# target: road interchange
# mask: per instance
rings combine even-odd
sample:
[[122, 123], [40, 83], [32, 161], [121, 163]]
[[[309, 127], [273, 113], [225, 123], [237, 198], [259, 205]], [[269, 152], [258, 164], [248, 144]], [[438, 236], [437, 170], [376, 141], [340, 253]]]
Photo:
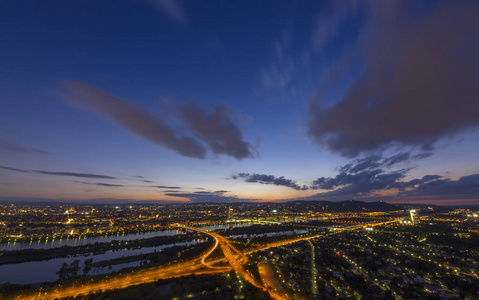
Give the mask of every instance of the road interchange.
[[[239, 251], [228, 239], [214, 232], [207, 231], [196, 228], [178, 224], [172, 226], [184, 229], [204, 233], [214, 238], [215, 244], [198, 258], [195, 258], [188, 261], [165, 266], [157, 267], [111, 278], [92, 282], [86, 282], [79, 286], [70, 286], [60, 287], [52, 292], [42, 292], [42, 290], [28, 295], [26, 294], [18, 296], [14, 299], [29, 299], [33, 300], [42, 299], [51, 299], [68, 297], [111, 289], [120, 289], [135, 285], [157, 281], [157, 280], [197, 274], [215, 274], [227, 272], [232, 269], [236, 271], [243, 279], [264, 292], [268, 292], [273, 299], [290, 299], [288, 295], [283, 293], [281, 294], [271, 288], [265, 286], [251, 275], [243, 266], [248, 260], [247, 255], [274, 247], [278, 247], [306, 240], [310, 240], [316, 238], [325, 236], [321, 234], [312, 235], [275, 242], [270, 243], [258, 248], [244, 252]], [[216, 263], [225, 261], [225, 259], [218, 259], [207, 262], [206, 260], [219, 246], [222, 251], [229, 266], [215, 266]], [[374, 226], [397, 222], [397, 220], [391, 221], [357, 225], [339, 229], [335, 232], [340, 232], [346, 230], [354, 230], [370, 226]]]

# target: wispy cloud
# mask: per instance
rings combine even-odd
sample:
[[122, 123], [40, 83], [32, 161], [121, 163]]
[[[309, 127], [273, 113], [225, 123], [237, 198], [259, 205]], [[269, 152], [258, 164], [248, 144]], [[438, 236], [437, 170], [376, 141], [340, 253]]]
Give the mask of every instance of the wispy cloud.
[[94, 185], [108, 187], [122, 187], [125, 185], [115, 184], [104, 183], [92, 182], [76, 181], [75, 182], [84, 184], [89, 185]]
[[24, 147], [18, 143], [14, 141], [0, 138], [0, 148], [3, 149], [13, 152], [17, 153], [28, 154], [34, 154], [51, 155], [52, 153], [42, 150], [41, 149]]
[[0, 166], [1, 169], [3, 169], [11, 171], [26, 173], [31, 173], [31, 171], [25, 170], [14, 168], [4, 166]]
[[134, 178], [138, 178], [139, 180], [139, 181], [147, 183], [151, 183], [154, 181], [149, 180], [143, 176], [134, 176]]
[[338, 34], [339, 34], [342, 23], [353, 15], [357, 13], [360, 6], [360, 2], [355, 0], [349, 1], [330, 1], [331, 7], [321, 12], [317, 17], [313, 28], [313, 32], [311, 40], [312, 48], [315, 51], [319, 51], [333, 38]]
[[45, 171], [37, 170], [33, 170], [30, 172], [48, 175], [67, 176], [75, 177], [92, 178], [111, 179], [116, 179], [118, 178], [110, 176], [95, 174], [82, 173], [64, 172], [57, 172]]
[[187, 198], [192, 202], [200, 203], [205, 202], [226, 203], [231, 202], [249, 202], [254, 201], [260, 199], [251, 199], [239, 198], [233, 195], [229, 196], [223, 195], [229, 191], [217, 191], [213, 192], [205, 191], [189, 193], [165, 193], [166, 196], [183, 198]]
[[179, 23], [183, 23], [184, 24], [188, 23], [188, 18], [183, 8], [180, 4], [178, 0], [151, 0], [156, 6], [173, 20]]
[[174, 186], [153, 186], [153, 187], [161, 189], [179, 189], [182, 187]]
[[118, 179], [118, 178], [110, 176], [97, 174], [85, 173], [63, 172], [41, 171], [43, 170], [27, 170], [8, 167], [4, 166], [0, 166], [1, 170], [2, 169], [18, 172], [27, 173], [33, 173], [47, 175], [64, 176], [75, 177], [86, 178], [107, 179]]

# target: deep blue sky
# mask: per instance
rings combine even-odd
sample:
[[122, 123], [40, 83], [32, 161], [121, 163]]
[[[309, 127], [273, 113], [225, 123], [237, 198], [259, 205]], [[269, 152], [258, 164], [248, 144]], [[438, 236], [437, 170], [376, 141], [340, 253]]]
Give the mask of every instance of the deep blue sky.
[[315, 199], [338, 200], [352, 199], [434, 203], [479, 203], [479, 89], [476, 84], [479, 78], [478, 4], [474, 1], [390, 1], [386, 2], [342, 1], [152, 1], [1, 1], [0, 10], [0, 198], [89, 199], [102, 198], [183, 201], [266, 201], [292, 199]]

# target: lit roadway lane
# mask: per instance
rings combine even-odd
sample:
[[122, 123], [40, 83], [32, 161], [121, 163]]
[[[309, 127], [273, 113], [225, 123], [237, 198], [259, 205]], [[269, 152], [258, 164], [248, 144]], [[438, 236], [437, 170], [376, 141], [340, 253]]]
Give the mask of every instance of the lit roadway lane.
[[182, 228], [200, 232], [212, 236], [218, 243], [226, 258], [228, 262], [235, 271], [239, 275], [246, 281], [263, 291], [268, 291], [272, 298], [280, 300], [287, 299], [288, 295], [279, 295], [276, 291], [270, 290], [266, 288], [254, 278], [243, 268], [241, 264], [235, 256], [233, 252], [246, 261], [246, 256], [240, 252], [224, 237], [216, 233], [211, 232], [195, 228], [183, 226], [177, 226]]
[[279, 247], [294, 243], [301, 241], [313, 239], [320, 237], [324, 237], [324, 235], [322, 234], [316, 234], [318, 235], [314, 235], [305, 237], [295, 238], [287, 240], [280, 241], [267, 244], [263, 247], [248, 251], [246, 254], [250, 254], [256, 252], [262, 251], [270, 248]]
[[141, 271], [94, 282], [88, 283], [84, 283], [80, 286], [73, 286], [61, 288], [49, 293], [39, 292], [29, 295], [23, 295], [15, 299], [51, 299], [69, 297], [74, 297], [80, 294], [84, 294], [85, 295], [91, 292], [97, 292], [101, 290], [116, 289], [126, 288], [126, 287], [145, 283], [154, 282], [160, 279], [163, 279], [182, 276], [186, 276], [194, 274], [214, 274], [226, 272], [230, 270], [230, 267], [218, 268], [207, 268], [205, 269], [203, 265], [198, 263], [198, 258], [190, 261]]
[[317, 271], [315, 263], [315, 251], [314, 246], [311, 242], [310, 240], [306, 241], [308, 242], [311, 248], [311, 279], [312, 291], [313, 299], [317, 299], [318, 292], [317, 281]]
[[204, 266], [211, 267], [213, 266], [208, 265], [205, 261], [208, 256], [212, 254], [211, 253], [218, 247], [218, 241], [215, 237], [215, 245], [208, 251], [203, 255], [201, 259], [201, 262]]
[[[312, 236], [297, 238], [268, 244], [264, 247], [248, 252], [244, 254], [237, 250], [227, 239], [220, 235], [215, 233], [194, 228], [182, 226], [175, 226], [194, 231], [201, 232], [213, 237], [215, 240], [215, 245], [199, 258], [189, 260], [185, 262], [172, 265], [154, 268], [111, 278], [100, 281], [96, 281], [89, 283], [84, 283], [80, 286], [70, 286], [60, 288], [51, 293], [38, 292], [33, 294], [19, 296], [15, 299], [51, 299], [75, 296], [101, 290], [125, 288], [129, 286], [156, 281], [160, 279], [183, 276], [194, 274], [215, 274], [229, 271], [231, 267], [215, 267], [210, 265], [222, 260], [216, 260], [212, 262], [206, 263], [206, 259], [219, 245], [223, 252], [228, 262], [231, 266], [242, 278], [263, 291], [268, 291], [273, 299], [287, 299], [288, 295], [279, 294], [275, 291], [267, 289], [254, 279], [242, 266], [247, 260], [246, 254], [252, 253], [274, 247], [282, 246], [300, 241], [307, 240], [323, 236], [320, 234]], [[353, 230], [371, 226], [377, 226], [396, 222], [400, 219], [397, 219], [392, 221], [369, 224], [358, 225], [340, 229], [337, 232], [345, 230]]]
[[278, 280], [277, 276], [271, 265], [267, 264], [258, 264], [258, 269], [262, 282], [279, 292], [279, 294], [283, 294], [287, 293], [285, 291]]

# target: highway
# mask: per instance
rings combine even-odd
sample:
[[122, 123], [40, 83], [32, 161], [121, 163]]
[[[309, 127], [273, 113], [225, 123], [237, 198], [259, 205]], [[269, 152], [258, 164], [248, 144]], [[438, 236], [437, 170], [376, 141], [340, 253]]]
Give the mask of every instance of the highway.
[[324, 237], [324, 234], [317, 234], [315, 235], [297, 238], [275, 242], [270, 243], [265, 245], [265, 246], [252, 250], [245, 252], [245, 254], [249, 254], [254, 253], [260, 251], [266, 250], [270, 248], [279, 247], [294, 243], [301, 241], [313, 239], [320, 237]]
[[258, 269], [262, 282], [268, 286], [269, 286], [281, 294], [285, 294], [286, 293], [284, 289], [279, 282], [276, 274], [272, 267], [268, 264], [258, 264]]
[[[216, 233], [190, 227], [178, 225], [173, 226], [207, 234], [215, 239], [215, 244], [200, 257], [184, 262], [161, 267], [157, 267], [128, 274], [89, 283], [84, 283], [80, 286], [67, 286], [59, 288], [52, 293], [47, 293], [40, 291], [33, 294], [20, 296], [15, 299], [51, 299], [75, 296], [101, 290], [116, 289], [125, 288], [129, 286], [156, 281], [159, 279], [163, 279], [194, 274], [214, 274], [226, 272], [232, 268], [246, 281], [263, 291], [268, 291], [273, 299], [287, 299], [290, 297], [285, 293], [280, 293], [275, 289], [265, 287], [262, 283], [255, 279], [242, 265], [248, 261], [247, 255], [252, 253], [301, 241], [308, 240], [325, 236], [321, 234], [314, 235], [276, 242], [270, 243], [260, 248], [248, 251], [243, 253], [237, 249], [224, 237]], [[212, 266], [216, 263], [225, 259], [218, 259], [206, 263], [206, 259], [216, 250], [219, 245], [227, 261], [231, 267], [224, 267]], [[399, 219], [391, 221], [358, 225], [337, 229], [337, 233], [344, 230], [353, 230], [370, 226], [374, 226], [397, 222]]]
[[[182, 228], [207, 234], [213, 237], [217, 241], [227, 260], [231, 267], [235, 270], [238, 275], [251, 284], [261, 290], [270, 293], [271, 298], [281, 300], [288, 299], [288, 294], [283, 294], [281, 295], [275, 291], [271, 289], [265, 287], [253, 277], [252, 277], [250, 273], [244, 269], [241, 262], [236, 258], [240, 256], [240, 260], [243, 260], [243, 263], [247, 261], [246, 256], [235, 248], [226, 238], [216, 233], [211, 232], [191, 227], [181, 226], [177, 226]], [[236, 255], [235, 257], [234, 252]]]
[[219, 243], [217, 239], [215, 238], [214, 237], [215, 241], [215, 245], [203, 255], [201, 259], [201, 263], [205, 266], [209, 267], [213, 267], [211, 265], [206, 263], [206, 258], [214, 252], [218, 246]]
[[[37, 292], [37, 293], [29, 295], [23, 295], [16, 298], [17, 299], [38, 299], [51, 299], [75, 296], [82, 294], [87, 294], [91, 292], [96, 292], [100, 290], [117, 289], [125, 288], [129, 286], [152, 282], [162, 279], [184, 276], [195, 274], [212, 274], [223, 273], [232, 269], [229, 267], [204, 268], [206, 267], [200, 263], [200, 259], [195, 259], [190, 261], [141, 271], [111, 278], [99, 281], [95, 281], [90, 283], [84, 283], [80, 286], [71, 286], [58, 289], [52, 293]], [[211, 254], [210, 249], [207, 254]]]

